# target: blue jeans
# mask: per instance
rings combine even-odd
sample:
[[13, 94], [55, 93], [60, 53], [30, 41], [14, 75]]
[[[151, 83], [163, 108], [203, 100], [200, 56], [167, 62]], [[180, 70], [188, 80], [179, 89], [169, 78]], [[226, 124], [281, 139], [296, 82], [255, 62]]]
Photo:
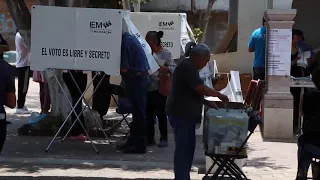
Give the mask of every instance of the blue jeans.
[[299, 148], [298, 149], [298, 159], [299, 163], [303, 163], [301, 165], [302, 168], [299, 167], [300, 171], [304, 171], [299, 173], [304, 177], [306, 177], [308, 172], [309, 167], [312, 162], [313, 157], [320, 157], [320, 147], [310, 144], [298, 144]]
[[138, 148], [145, 148], [146, 144], [146, 107], [147, 95], [149, 84], [149, 80], [148, 75], [134, 75], [129, 78], [127, 77], [123, 77], [123, 79], [125, 83], [125, 87], [128, 98], [130, 100], [132, 111], [132, 118], [133, 120], [129, 139], [128, 140]]
[[196, 141], [195, 129], [196, 125], [196, 120], [177, 117], [176, 117], [169, 115], [169, 120], [173, 129], [175, 138], [175, 143], [174, 162], [174, 166], [175, 180], [190, 180], [190, 172], [192, 165], [194, 156]]

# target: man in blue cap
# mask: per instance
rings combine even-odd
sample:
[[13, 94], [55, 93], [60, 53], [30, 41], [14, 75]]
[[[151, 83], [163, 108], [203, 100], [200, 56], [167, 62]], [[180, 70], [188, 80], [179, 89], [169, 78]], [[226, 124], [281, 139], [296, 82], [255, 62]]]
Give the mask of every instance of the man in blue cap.
[[146, 153], [146, 103], [147, 95], [149, 84], [149, 74], [148, 72], [150, 68], [149, 66], [147, 57], [141, 44], [137, 38], [125, 31], [122, 36], [121, 53], [121, 73], [122, 79], [125, 84], [125, 87], [127, 95], [132, 107], [132, 111], [133, 121], [130, 134], [127, 141], [124, 145], [119, 147], [124, 153], [142, 154]]

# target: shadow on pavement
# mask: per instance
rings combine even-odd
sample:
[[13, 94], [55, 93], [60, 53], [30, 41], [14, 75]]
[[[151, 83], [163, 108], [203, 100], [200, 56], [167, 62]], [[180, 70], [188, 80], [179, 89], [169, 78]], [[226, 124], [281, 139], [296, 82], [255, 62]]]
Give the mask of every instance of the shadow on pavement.
[[6, 172], [11, 173], [17, 172], [26, 173], [37, 173], [41, 172], [45, 170], [53, 170], [51, 169], [60, 170], [65, 170], [76, 169], [80, 170], [89, 171], [102, 170], [107, 168], [110, 169], [120, 169], [123, 171], [127, 171], [144, 172], [158, 170], [172, 170], [172, 168], [160, 167], [150, 167], [142, 166], [136, 165], [138, 166], [128, 165], [97, 165], [89, 163], [87, 164], [77, 164], [79, 165], [72, 164], [68, 165], [56, 164], [36, 164], [24, 162], [19, 163], [5, 162], [1, 162], [0, 169], [5, 169]]
[[[125, 178], [110, 178], [92, 177], [58, 177], [42, 176], [38, 177], [26, 176], [18, 176], [12, 177], [0, 176], [0, 179], [3, 180], [152, 180], [152, 178], [139, 178], [135, 179], [129, 178], [131, 179]], [[171, 180], [169, 179], [161, 179], [164, 180]]]

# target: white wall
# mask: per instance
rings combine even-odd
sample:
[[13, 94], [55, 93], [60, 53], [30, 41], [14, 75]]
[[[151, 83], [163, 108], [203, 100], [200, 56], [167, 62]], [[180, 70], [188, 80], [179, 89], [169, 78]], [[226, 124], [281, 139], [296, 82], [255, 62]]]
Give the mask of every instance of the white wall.
[[[272, 7], [274, 9], [291, 9], [292, 4], [292, 0], [273, 0]], [[305, 2], [304, 0], [303, 2]]]
[[295, 20], [294, 28], [302, 30], [304, 33], [306, 41], [309, 44], [314, 48], [320, 47], [320, 24], [318, 21], [320, 14], [319, 8], [320, 6], [320, 1], [308, 0], [302, 0], [304, 1], [298, 0], [294, 0], [293, 3], [293, 9], [297, 9], [297, 14]]
[[241, 73], [252, 73], [253, 59], [254, 58], [253, 54], [248, 52], [248, 42], [250, 38], [253, 31], [258, 28], [262, 26], [262, 19], [267, 6], [267, 0], [239, 0], [239, 4], [238, 27], [238, 51], [233, 53], [229, 53], [213, 55], [211, 59], [216, 60], [220, 72], [227, 72], [231, 70], [237, 70]]
[[[191, 9], [191, 0], [152, 0], [152, 1], [142, 5], [142, 10], [155, 11], [179, 11], [177, 10], [186, 11], [190, 11]], [[215, 3], [213, 10], [225, 10], [227, 11], [229, 7], [229, 0], [217, 0]], [[208, 2], [208, 0], [196, 0], [196, 7], [199, 9], [206, 9]]]

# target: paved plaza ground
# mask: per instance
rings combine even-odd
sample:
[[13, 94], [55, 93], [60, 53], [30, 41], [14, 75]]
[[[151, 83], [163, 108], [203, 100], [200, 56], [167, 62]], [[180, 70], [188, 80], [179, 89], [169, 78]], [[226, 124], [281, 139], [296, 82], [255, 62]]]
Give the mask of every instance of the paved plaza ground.
[[[43, 180], [41, 179], [50, 180], [57, 179], [61, 180], [78, 179], [94, 180], [111, 179], [115, 180], [128, 179], [173, 179], [173, 174], [172, 170], [174, 145], [172, 133], [170, 131], [170, 146], [166, 148], [150, 147], [146, 155], [125, 155], [117, 151], [115, 147], [115, 143], [110, 144], [106, 141], [98, 140], [94, 141], [100, 153], [97, 155], [89, 142], [82, 142], [66, 140], [65, 143], [55, 142], [46, 154], [45, 149], [52, 137], [26, 137], [17, 135], [17, 128], [28, 121], [28, 116], [24, 115], [18, 116], [13, 114], [14, 110], [8, 110], [8, 120], [12, 121], [12, 124], [8, 126], [8, 136], [3, 153], [0, 157], [0, 180], [28, 179]], [[296, 157], [297, 145], [293, 140], [285, 143], [262, 140], [260, 132], [256, 132], [249, 141], [249, 157], [244, 168], [244, 172], [253, 180], [291, 180], [295, 179], [297, 162]], [[202, 142], [202, 138], [198, 136], [194, 167], [191, 174], [193, 179], [202, 179], [205, 167], [205, 159]], [[38, 84], [31, 82], [27, 100], [27, 106], [34, 111], [39, 111]], [[109, 113], [107, 117], [120, 118], [113, 109]], [[113, 137], [112, 143], [120, 139], [116, 137]]]

